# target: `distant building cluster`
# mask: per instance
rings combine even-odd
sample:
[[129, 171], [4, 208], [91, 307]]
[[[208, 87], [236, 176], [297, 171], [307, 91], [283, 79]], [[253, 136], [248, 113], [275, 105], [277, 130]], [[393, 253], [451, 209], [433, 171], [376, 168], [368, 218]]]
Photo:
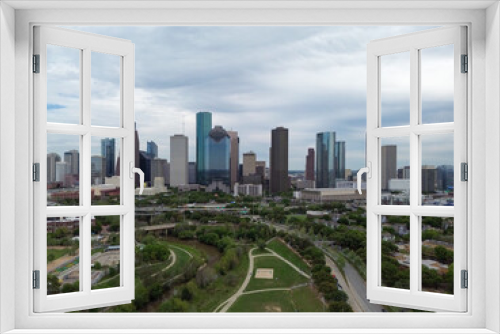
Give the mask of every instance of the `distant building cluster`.
[[[170, 135], [170, 159], [159, 158], [159, 146], [153, 141], [148, 139], [145, 151], [140, 150], [139, 132], [135, 128], [135, 165], [145, 173], [144, 181], [148, 189], [144, 194], [152, 194], [166, 191], [166, 186], [175, 187], [182, 191], [202, 190], [209, 191], [221, 191], [238, 195], [261, 196], [265, 193], [278, 194], [292, 190], [325, 189], [354, 189], [356, 181], [351, 170], [346, 169], [346, 141], [337, 141], [335, 132], [321, 132], [316, 134], [316, 148], [308, 148], [304, 172], [289, 171], [289, 128], [277, 127], [271, 130], [270, 136], [269, 159], [259, 159], [254, 151], [240, 152], [240, 139], [237, 131], [228, 131], [221, 125], [212, 125], [212, 112], [197, 112], [196, 117], [196, 146], [195, 161], [189, 161], [189, 138], [183, 134]], [[102, 138], [100, 154], [91, 156], [91, 180], [93, 196], [104, 196], [119, 195], [120, 181], [120, 155], [115, 138]], [[48, 188], [77, 188], [79, 181], [79, 153], [76, 149], [64, 153], [63, 161], [57, 153], [47, 153], [47, 180]], [[382, 184], [388, 189], [389, 185], [399, 189], [405, 189], [405, 184], [395, 181], [398, 171], [395, 167], [384, 174]], [[58, 194], [55, 190], [53, 196], [78, 198], [77, 190], [73, 195], [66, 189], [64, 194]], [[394, 158], [395, 154], [391, 149], [384, 148], [383, 155], [387, 159]], [[136, 176], [135, 187], [139, 187], [139, 180]], [[440, 183], [447, 186], [449, 181], [444, 181]], [[390, 160], [391, 166], [397, 160]], [[429, 174], [429, 179], [434, 176]]]

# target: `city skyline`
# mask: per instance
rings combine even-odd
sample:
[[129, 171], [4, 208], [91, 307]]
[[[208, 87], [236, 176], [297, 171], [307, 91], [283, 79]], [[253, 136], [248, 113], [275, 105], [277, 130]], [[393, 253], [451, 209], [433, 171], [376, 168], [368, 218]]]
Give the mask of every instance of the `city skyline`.
[[[200, 111], [214, 112], [213, 124], [222, 124], [227, 131], [239, 131], [240, 152], [254, 151], [269, 164], [267, 152], [271, 129], [280, 126], [288, 127], [290, 135], [290, 170], [303, 170], [303, 155], [307, 148], [314, 146], [316, 132], [336, 131], [338, 139], [350, 143], [346, 155], [346, 169], [357, 169], [364, 166], [364, 137], [366, 122], [366, 44], [372, 40], [427, 29], [431, 27], [102, 27], [73, 27], [95, 33], [129, 39], [136, 45], [136, 85], [135, 104], [137, 125], [141, 130], [141, 150], [146, 150], [146, 139], [158, 143], [160, 157], [169, 157], [169, 135], [184, 134], [190, 138], [189, 161], [195, 161], [195, 114]], [[69, 97], [53, 95], [49, 110], [56, 115], [64, 114], [67, 106], [74, 105]], [[96, 80], [113, 85], [115, 75], [107, 70], [110, 60], [105, 59], [96, 66]], [[105, 112], [98, 117], [107, 117]], [[96, 94], [95, 99], [104, 97]], [[438, 88], [433, 94], [439, 94]]]

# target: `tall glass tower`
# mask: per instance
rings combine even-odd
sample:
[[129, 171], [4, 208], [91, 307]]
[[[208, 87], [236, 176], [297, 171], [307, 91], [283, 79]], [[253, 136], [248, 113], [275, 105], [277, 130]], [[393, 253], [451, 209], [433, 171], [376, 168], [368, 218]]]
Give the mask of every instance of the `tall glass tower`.
[[115, 139], [113, 138], [105, 138], [101, 140], [101, 156], [104, 158], [105, 162], [105, 171], [104, 176], [109, 177], [114, 176], [115, 174]]
[[323, 132], [317, 133], [316, 144], [316, 188], [334, 188], [335, 186], [336, 173], [335, 158], [335, 132]]
[[221, 181], [228, 186], [231, 184], [230, 175], [230, 163], [231, 141], [230, 137], [226, 131], [220, 126], [215, 126], [209, 133], [206, 142], [206, 151], [208, 163], [206, 173], [208, 183], [215, 181]]
[[335, 142], [335, 157], [336, 175], [336, 179], [341, 180], [345, 180], [345, 141], [339, 141]]
[[197, 183], [200, 184], [207, 185], [208, 181], [206, 173], [208, 166], [208, 157], [206, 151], [206, 143], [209, 133], [212, 128], [212, 114], [209, 112], [198, 112], [196, 115], [196, 167]]

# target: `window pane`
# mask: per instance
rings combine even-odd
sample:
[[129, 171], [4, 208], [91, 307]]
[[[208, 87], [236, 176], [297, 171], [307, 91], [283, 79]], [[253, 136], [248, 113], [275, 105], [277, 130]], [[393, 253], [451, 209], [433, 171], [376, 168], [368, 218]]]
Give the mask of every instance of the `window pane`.
[[409, 137], [395, 137], [393, 138], [383, 138], [380, 140], [381, 150], [381, 188], [382, 192], [381, 197], [381, 205], [409, 205], [410, 189], [410, 160]]
[[80, 136], [76, 135], [56, 134], [47, 134], [47, 202], [48, 206], [59, 205], [79, 205], [79, 195], [80, 172], [79, 168], [80, 164], [80, 156], [79, 152], [80, 142]]
[[120, 205], [120, 189], [121, 185], [120, 176], [121, 165], [120, 158], [120, 138], [112, 138], [92, 137], [91, 142], [91, 177], [92, 205]]
[[53, 45], [47, 45], [47, 122], [80, 124], [80, 58], [81, 50]]
[[403, 289], [410, 289], [410, 216], [381, 216], [381, 286], [398, 288]]
[[51, 217], [47, 219], [47, 295], [75, 292], [80, 291], [79, 260], [79, 245], [80, 217]]
[[403, 52], [403, 53], [381, 56], [380, 62], [381, 70], [380, 68], [381, 86], [380, 90], [381, 102], [381, 126], [385, 127], [396, 126], [409, 125], [410, 121], [410, 52]]
[[422, 205], [453, 206], [454, 202], [454, 172], [453, 161], [454, 157], [453, 134], [440, 134], [436, 135], [421, 135], [422, 160], [421, 175], [422, 180], [421, 184], [422, 188]]
[[421, 99], [422, 123], [454, 122], [454, 46], [451, 45], [437, 47], [420, 50], [421, 64]]
[[92, 289], [101, 289], [121, 286], [120, 281], [120, 246], [121, 216], [96, 216], [91, 219], [92, 239], [91, 279]]
[[100, 53], [92, 52], [91, 59], [91, 125], [103, 126], [120, 127], [121, 102], [120, 85], [120, 72], [121, 65], [119, 56]]
[[453, 294], [453, 290], [454, 276], [453, 272], [454, 252], [454, 222], [453, 218], [429, 217], [422, 217], [422, 289], [423, 291]]

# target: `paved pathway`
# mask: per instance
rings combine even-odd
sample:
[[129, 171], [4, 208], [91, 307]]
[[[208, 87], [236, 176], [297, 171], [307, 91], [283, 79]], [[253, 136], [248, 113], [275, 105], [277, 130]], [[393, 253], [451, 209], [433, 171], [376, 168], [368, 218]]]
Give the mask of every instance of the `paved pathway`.
[[171, 268], [175, 264], [177, 260], [177, 256], [175, 252], [170, 249], [170, 256], [172, 259], [171, 263], [166, 267], [160, 271], [151, 276], [151, 277], [155, 277], [156, 276], [162, 272], [164, 272]]
[[218, 312], [220, 308], [220, 312], [226, 312], [243, 293], [243, 292], [246, 288], [252, 276], [254, 268], [254, 256], [252, 255], [253, 251], [254, 250], [258, 248], [251, 248], [248, 253], [249, 257], [249, 265], [248, 269], [247, 274], [244, 281], [236, 293], [234, 294], [227, 300], [218, 306], [214, 311], [214, 312]]
[[276, 288], [244, 292], [253, 274], [254, 270], [254, 260], [256, 257], [271, 256], [277, 257], [281, 260], [286, 263], [300, 274], [308, 279], [312, 278], [310, 276], [292, 263], [274, 251], [268, 248], [265, 249], [270, 253], [259, 254], [254, 256], [253, 251], [258, 248], [253, 248], [248, 252], [249, 258], [249, 267], [244, 281], [236, 293], [217, 307], [213, 312], [227, 312], [229, 309], [241, 295], [245, 294], [261, 292], [270, 291], [277, 291], [290, 290], [299, 287], [308, 285], [307, 284], [301, 285], [296, 286], [288, 288]]

